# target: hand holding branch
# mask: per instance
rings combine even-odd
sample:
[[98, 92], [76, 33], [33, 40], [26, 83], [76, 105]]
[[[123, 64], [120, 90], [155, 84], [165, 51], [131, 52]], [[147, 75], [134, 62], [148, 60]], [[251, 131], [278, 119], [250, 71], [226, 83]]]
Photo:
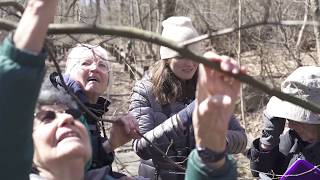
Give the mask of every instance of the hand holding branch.
[[[197, 146], [208, 148], [217, 152], [223, 152], [226, 147], [226, 136], [229, 122], [233, 112], [236, 100], [237, 100], [240, 88], [240, 82], [220, 72], [219, 72], [200, 64], [199, 67], [199, 72], [197, 88], [195, 109], [193, 113], [193, 123], [196, 142]], [[208, 52], [203, 55], [211, 61], [220, 62], [221, 68], [224, 71], [237, 74], [241, 71], [244, 72], [244, 68], [240, 68], [235, 60], [226, 56], [220, 56], [212, 52]], [[225, 163], [223, 159], [222, 164]]]

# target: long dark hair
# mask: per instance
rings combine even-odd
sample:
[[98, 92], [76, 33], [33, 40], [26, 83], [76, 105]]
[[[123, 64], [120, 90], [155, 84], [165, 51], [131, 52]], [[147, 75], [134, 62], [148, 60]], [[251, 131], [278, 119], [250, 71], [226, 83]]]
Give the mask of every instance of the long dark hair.
[[153, 67], [150, 72], [151, 72], [151, 81], [153, 84], [153, 93], [155, 96], [157, 101], [162, 105], [163, 105], [177, 101], [184, 101], [190, 99], [194, 99], [195, 97], [196, 86], [197, 80], [197, 71], [195, 74], [190, 80], [182, 81], [177, 77], [175, 75], [172, 71], [169, 66], [169, 63], [170, 59], [166, 59], [164, 60], [159, 60]]

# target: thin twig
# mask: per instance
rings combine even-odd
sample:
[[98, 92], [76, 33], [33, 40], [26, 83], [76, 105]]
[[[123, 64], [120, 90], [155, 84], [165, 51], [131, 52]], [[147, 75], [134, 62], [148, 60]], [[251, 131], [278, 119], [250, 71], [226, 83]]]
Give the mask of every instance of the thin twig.
[[[97, 25], [69, 24], [70, 25], [62, 24], [55, 24], [50, 26], [48, 34], [89, 34], [87, 33], [102, 35], [116, 35], [124, 37], [140, 39], [141, 40], [151, 42], [159, 45], [168, 47], [176, 51], [183, 56], [188, 58], [198, 63], [201, 63], [220, 72], [232, 77], [244, 83], [246, 83], [254, 87], [259, 89], [268, 94], [297, 105], [316, 113], [320, 113], [320, 107], [314, 103], [303, 100], [297, 97], [292, 96], [288, 94], [282, 93], [278, 88], [270, 87], [248, 75], [241, 73], [237, 74], [233, 74], [228, 72], [222, 71], [220, 67], [220, 63], [208, 61], [208, 59], [193, 53], [187, 48], [185, 48], [186, 43], [178, 44], [162, 37], [158, 34], [130, 27], [124, 27], [110, 26], [112, 27]], [[237, 30], [267, 24], [272, 25], [283, 25], [292, 26], [301, 25], [304, 21], [282, 21], [278, 22], [262, 22], [249, 25], [245, 25], [238, 28], [230, 28], [224, 31], [224, 33], [229, 33], [232, 31], [229, 29]], [[6, 23], [9, 22], [0, 18], [0, 29], [2, 28], [7, 30], [11, 30], [16, 27], [16, 23]], [[315, 25], [319, 26], [319, 22], [311, 22], [307, 21], [306, 25]], [[223, 32], [217, 31], [221, 34]]]
[[[295, 47], [296, 49], [296, 51], [300, 51], [301, 41], [304, 31], [305, 27], [305, 23], [304, 23], [301, 28], [298, 35], [298, 39]], [[302, 21], [307, 22], [309, 9], [309, 0], [305, 0], [305, 9], [304, 20]]]
[[[68, 16], [71, 10], [75, 5], [77, 1], [78, 0], [73, 0], [69, 7], [68, 8], [66, 14], [65, 12], [65, 16]], [[66, 0], [66, 2], [67, 2], [67, 1]]]
[[[241, 113], [241, 117], [244, 123], [244, 128], [247, 130], [246, 128], [248, 127], [246, 122], [245, 115], [245, 111], [244, 94], [244, 87], [241, 83], [240, 90], [240, 103]], [[241, 67], [241, 31], [239, 28], [238, 35], [238, 48], [237, 55], [238, 59], [238, 63]], [[240, 0], [238, 0], [239, 7], [238, 12], [238, 27], [241, 27], [242, 21], [242, 1]]]
[[15, 1], [3, 1], [5, 2], [0, 2], [0, 7], [10, 7], [10, 6], [16, 9], [17, 10], [22, 14], [23, 14], [24, 10], [25, 10], [23, 6], [19, 3]]
[[180, 44], [183, 45], [187, 46], [198, 42], [203, 40], [212, 38], [213, 37], [224, 35], [232, 33], [241, 29], [248, 29], [254, 27], [269, 25], [273, 25], [280, 26], [280, 25], [285, 26], [292, 26], [303, 25], [305, 22], [305, 25], [312, 26], [320, 26], [320, 24], [319, 22], [307, 21], [306, 22], [302, 21], [288, 20], [283, 20], [285, 21], [262, 21], [254, 23], [247, 24], [240, 27], [235, 27], [227, 28], [213, 32], [210, 34], [205, 34], [189, 40], [183, 42], [183, 43]]
[[177, 164], [171, 159], [158, 147], [153, 144], [150, 140], [145, 137], [139, 132], [137, 133], [146, 141], [150, 144], [150, 147], [152, 147], [161, 154], [161, 155], [164, 159], [165, 160], [169, 163], [176, 167], [178, 169], [182, 171], [183, 171], [187, 170], [181, 166]]

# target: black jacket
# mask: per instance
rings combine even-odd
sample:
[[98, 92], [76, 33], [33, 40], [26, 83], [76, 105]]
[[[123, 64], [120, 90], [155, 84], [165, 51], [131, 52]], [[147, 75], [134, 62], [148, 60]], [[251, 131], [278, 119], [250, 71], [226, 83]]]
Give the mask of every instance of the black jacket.
[[[89, 129], [92, 148], [92, 161], [90, 169], [100, 168], [106, 165], [111, 165], [114, 159], [114, 152], [106, 153], [102, 145], [103, 142], [107, 140], [107, 137], [103, 126], [104, 126], [102, 122], [99, 122], [86, 113], [84, 115], [88, 124]], [[87, 108], [98, 117], [102, 118], [103, 114], [107, 112], [110, 102], [106, 99], [100, 96], [96, 104], [92, 104], [88, 103], [88, 99], [85, 94], [81, 86], [77, 82], [70, 78], [70, 75], [66, 74], [63, 75], [64, 81], [68, 87], [70, 91], [74, 93], [80, 100], [80, 101], [84, 103]], [[57, 88], [62, 88], [63, 86], [61, 81], [57, 72], [50, 73], [50, 80], [53, 85]], [[100, 136], [102, 132], [105, 136]]]
[[[287, 168], [291, 166], [298, 158], [306, 160], [315, 165], [320, 164], [320, 142], [314, 143], [311, 144], [303, 141], [298, 135], [295, 131], [291, 129], [284, 134], [280, 136], [280, 144], [269, 151], [260, 151], [260, 138], [254, 140], [252, 146], [248, 152], [247, 155], [250, 160], [250, 165], [252, 170], [256, 170], [262, 172], [270, 173], [274, 172], [276, 174], [284, 174]], [[259, 172], [252, 171], [253, 176], [259, 176]]]

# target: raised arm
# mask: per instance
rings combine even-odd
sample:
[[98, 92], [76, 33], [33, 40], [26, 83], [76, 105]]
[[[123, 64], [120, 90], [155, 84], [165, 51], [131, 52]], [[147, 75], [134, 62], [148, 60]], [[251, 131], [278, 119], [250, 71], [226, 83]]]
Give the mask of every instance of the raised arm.
[[29, 0], [26, 8], [15, 33], [13, 39], [16, 48], [23, 50], [29, 51], [35, 53], [39, 53], [43, 47], [43, 45], [46, 35], [49, 22], [53, 22], [53, 18], [56, 11], [57, 0]]
[[38, 0], [30, 0], [28, 4], [16, 31], [13, 37], [6, 38], [0, 49], [0, 139], [1, 143], [0, 145], [1, 153], [0, 157], [2, 160], [0, 164], [1, 170], [0, 179], [28, 179], [32, 163], [33, 151], [32, 137], [33, 119], [33, 114], [41, 83], [44, 73], [44, 62], [46, 55], [41, 51], [47, 30], [48, 24], [52, 19], [55, 12], [57, 0], [48, 0], [44, 1]]
[[[218, 72], [204, 66], [200, 63], [197, 88], [195, 109], [193, 113], [193, 124], [197, 150], [193, 150], [189, 157], [186, 179], [190, 179], [194, 180], [201, 179], [236, 179], [236, 172], [235, 165], [226, 156], [226, 138], [228, 131], [229, 122], [233, 113], [235, 102], [238, 96], [240, 86], [239, 82]], [[239, 73], [240, 69], [234, 60], [227, 57], [219, 56], [211, 52], [205, 54], [205, 56], [213, 61], [221, 62], [221, 69], [235, 74]]]

